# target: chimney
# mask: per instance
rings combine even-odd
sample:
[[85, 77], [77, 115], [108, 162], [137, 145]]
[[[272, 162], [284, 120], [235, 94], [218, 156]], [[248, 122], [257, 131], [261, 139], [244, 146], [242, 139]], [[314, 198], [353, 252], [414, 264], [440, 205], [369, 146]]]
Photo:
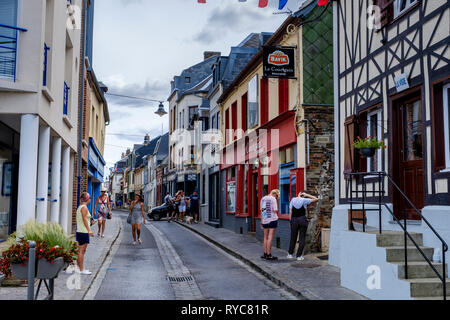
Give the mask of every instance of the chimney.
[[212, 57], [216, 56], [220, 56], [221, 54], [221, 52], [207, 51], [205, 51], [204, 54], [204, 60], [206, 60]]
[[130, 155], [131, 151], [129, 148], [128, 148], [126, 152], [126, 156]]
[[149, 134], [146, 134], [144, 138], [144, 145], [148, 145], [150, 141], [150, 137]]

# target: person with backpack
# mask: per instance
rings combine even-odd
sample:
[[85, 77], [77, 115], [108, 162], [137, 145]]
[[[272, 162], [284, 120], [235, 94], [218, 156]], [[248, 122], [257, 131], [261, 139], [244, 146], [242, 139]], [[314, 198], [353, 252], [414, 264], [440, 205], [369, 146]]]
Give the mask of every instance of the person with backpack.
[[289, 249], [287, 259], [294, 259], [293, 253], [294, 254], [295, 247], [298, 237], [299, 239], [299, 244], [296, 257], [297, 261], [304, 261], [303, 252], [305, 245], [306, 239], [306, 235], [309, 222], [307, 216], [307, 206], [313, 203], [318, 202], [318, 198], [308, 194], [303, 190], [299, 195], [291, 200], [290, 205], [290, 213], [289, 215], [291, 231], [291, 236]]

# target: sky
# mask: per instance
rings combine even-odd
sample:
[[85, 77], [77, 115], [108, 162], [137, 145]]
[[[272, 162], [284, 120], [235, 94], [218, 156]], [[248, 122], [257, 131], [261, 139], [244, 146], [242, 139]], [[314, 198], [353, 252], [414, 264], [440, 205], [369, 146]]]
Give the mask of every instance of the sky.
[[[278, 0], [270, 0], [267, 8], [258, 8], [258, 0], [249, 0], [243, 3], [236, 0], [207, 0], [207, 4], [198, 4], [196, 0], [95, 0], [95, 9], [93, 66], [98, 79], [107, 85], [110, 93], [147, 98], [164, 101], [165, 110], [168, 111], [167, 99], [170, 93], [170, 81], [188, 67], [203, 61], [203, 51], [218, 51], [228, 56], [231, 46], [237, 45], [252, 32], [275, 32], [289, 14], [278, 14]], [[149, 134], [152, 139], [168, 131], [169, 119], [168, 115], [161, 118], [154, 113], [159, 106], [155, 103], [107, 96], [111, 121], [106, 130], [106, 143], [104, 156], [108, 168], [121, 159], [121, 154], [134, 145], [143, 142], [145, 134]], [[304, 0], [289, 0], [285, 9], [296, 11]]]

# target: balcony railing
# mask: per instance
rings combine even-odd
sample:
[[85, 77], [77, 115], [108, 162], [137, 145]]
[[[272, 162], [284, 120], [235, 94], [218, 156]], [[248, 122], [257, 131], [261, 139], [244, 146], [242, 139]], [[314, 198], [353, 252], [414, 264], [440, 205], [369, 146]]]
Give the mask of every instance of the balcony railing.
[[64, 89], [63, 106], [63, 113], [64, 115], [68, 115], [68, 109], [69, 97], [69, 93], [70, 87], [66, 84], [68, 83], [64, 82]]
[[17, 59], [17, 48], [19, 32], [26, 32], [27, 30], [22, 28], [1, 24], [0, 25], [0, 77], [11, 79], [15, 82], [16, 81], [17, 65], [16, 61]]

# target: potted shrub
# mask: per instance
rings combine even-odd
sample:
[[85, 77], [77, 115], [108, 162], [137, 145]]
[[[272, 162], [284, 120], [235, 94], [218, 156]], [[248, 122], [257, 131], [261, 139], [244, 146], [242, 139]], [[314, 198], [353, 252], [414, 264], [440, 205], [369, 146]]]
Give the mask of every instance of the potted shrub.
[[386, 148], [383, 141], [380, 141], [373, 137], [369, 136], [370, 137], [364, 138], [358, 137], [356, 141], [354, 141], [353, 146], [357, 149], [359, 149], [361, 155], [368, 158], [373, 157], [375, 154], [376, 150], [383, 148]]
[[22, 238], [17, 241], [16, 235], [12, 235], [9, 240], [10, 246], [3, 254], [0, 260], [0, 272], [8, 277], [12, 274], [20, 280], [28, 280], [29, 241], [36, 241], [36, 273], [35, 277], [39, 279], [53, 279], [57, 277], [59, 273], [66, 265], [71, 264], [77, 259], [77, 243], [71, 239], [57, 223], [41, 224], [34, 221], [29, 221], [21, 230]]

